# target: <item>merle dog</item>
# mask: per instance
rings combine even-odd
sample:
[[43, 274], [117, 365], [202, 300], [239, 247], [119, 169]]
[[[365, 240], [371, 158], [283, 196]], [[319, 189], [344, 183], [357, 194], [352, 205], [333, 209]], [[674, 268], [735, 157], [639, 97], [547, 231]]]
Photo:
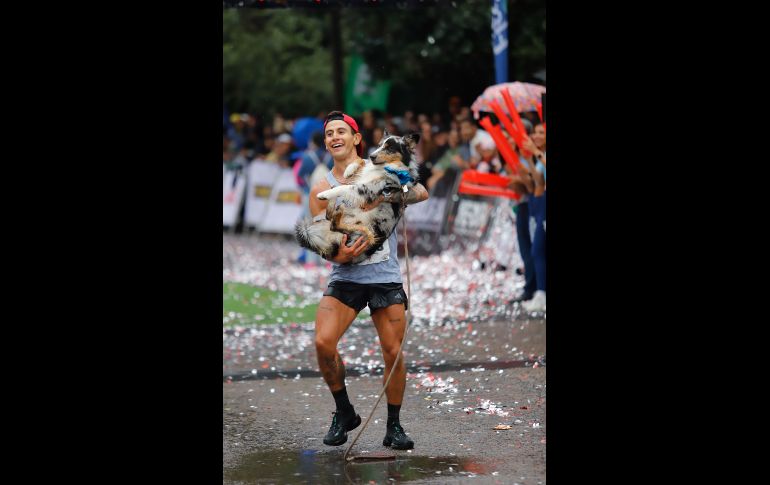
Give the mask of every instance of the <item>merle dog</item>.
[[403, 208], [402, 202], [408, 189], [414, 185], [418, 177], [418, 165], [414, 158], [414, 149], [421, 135], [415, 133], [401, 137], [385, 133], [379, 145], [371, 155], [368, 161], [361, 160], [348, 165], [344, 174], [349, 183], [320, 192], [316, 197], [329, 201], [325, 219], [303, 220], [297, 223], [295, 230], [296, 239], [301, 246], [329, 259], [337, 253], [344, 234], [348, 234], [347, 246], [353, 245], [360, 236], [368, 239], [368, 248], [351, 262], [355, 264], [365, 260], [378, 250], [391, 234], [402, 214]]

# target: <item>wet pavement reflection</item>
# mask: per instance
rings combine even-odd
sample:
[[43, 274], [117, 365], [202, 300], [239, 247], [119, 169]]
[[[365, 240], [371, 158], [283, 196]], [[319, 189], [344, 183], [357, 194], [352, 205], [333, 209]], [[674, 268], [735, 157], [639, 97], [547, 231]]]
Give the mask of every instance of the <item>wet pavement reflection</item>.
[[273, 483], [288, 483], [339, 484], [356, 483], [397, 483], [428, 479], [439, 479], [445, 477], [465, 477], [469, 478], [494, 472], [494, 465], [472, 457], [442, 456], [411, 456], [407, 454], [399, 455], [392, 459], [368, 461], [358, 460], [346, 463], [343, 458], [343, 453], [323, 453], [313, 449], [303, 450], [270, 450], [246, 455], [242, 458], [240, 466], [225, 472], [224, 483], [262, 484]]

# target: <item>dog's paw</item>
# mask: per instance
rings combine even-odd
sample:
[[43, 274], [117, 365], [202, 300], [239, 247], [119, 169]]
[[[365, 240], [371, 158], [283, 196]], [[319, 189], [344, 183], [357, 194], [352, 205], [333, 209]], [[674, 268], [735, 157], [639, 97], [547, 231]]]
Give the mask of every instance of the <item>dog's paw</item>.
[[358, 171], [359, 167], [360, 166], [356, 163], [351, 163], [353, 164], [348, 165], [343, 174], [345, 178], [348, 178]]
[[323, 191], [317, 194], [317, 198], [320, 200], [328, 200], [330, 190], [325, 190], [327, 191]]

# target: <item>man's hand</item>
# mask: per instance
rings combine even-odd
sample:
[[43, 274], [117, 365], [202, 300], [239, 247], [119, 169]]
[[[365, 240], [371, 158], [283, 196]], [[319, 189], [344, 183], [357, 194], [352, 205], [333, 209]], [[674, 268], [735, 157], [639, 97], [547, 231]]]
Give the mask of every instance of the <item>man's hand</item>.
[[419, 182], [412, 187], [410, 189], [406, 195], [406, 204], [412, 204], [423, 201], [429, 198], [428, 192]]
[[337, 255], [330, 260], [339, 264], [346, 264], [351, 262], [355, 258], [365, 251], [366, 247], [368, 246], [368, 242], [366, 238], [362, 236], [351, 246], [347, 248], [346, 244], [348, 239], [348, 234], [343, 234], [342, 240]]

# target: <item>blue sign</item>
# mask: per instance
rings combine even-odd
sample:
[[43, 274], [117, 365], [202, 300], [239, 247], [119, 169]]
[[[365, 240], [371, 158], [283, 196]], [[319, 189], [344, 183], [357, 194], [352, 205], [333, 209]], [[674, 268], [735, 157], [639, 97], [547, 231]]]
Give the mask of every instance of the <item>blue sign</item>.
[[495, 74], [496, 84], [508, 82], [508, 23], [507, 0], [492, 0], [491, 17], [492, 45], [495, 61]]

